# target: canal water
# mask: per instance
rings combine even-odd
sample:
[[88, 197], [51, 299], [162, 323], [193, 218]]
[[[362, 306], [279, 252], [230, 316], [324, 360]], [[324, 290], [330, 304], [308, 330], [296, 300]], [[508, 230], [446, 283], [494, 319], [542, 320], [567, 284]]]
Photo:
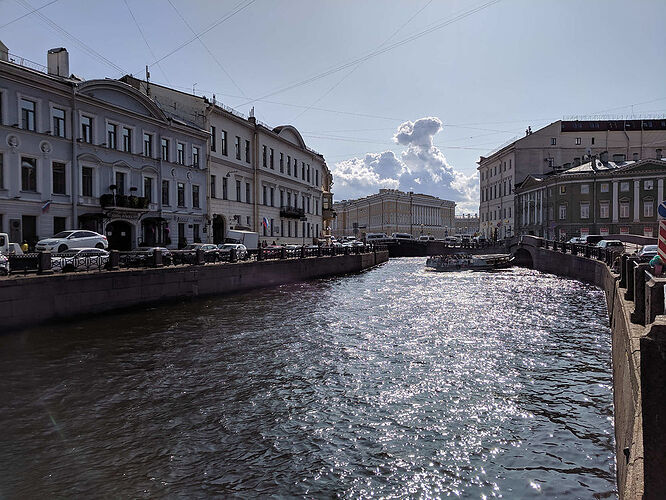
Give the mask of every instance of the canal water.
[[520, 268], [494, 273], [425, 273], [423, 258], [401, 258], [359, 274], [113, 314], [0, 336], [0, 377], [3, 386], [0, 413], [0, 498], [60, 497], [65, 498], [246, 497], [367, 497], [556, 498], [615, 498], [610, 339], [603, 293], [589, 285]]

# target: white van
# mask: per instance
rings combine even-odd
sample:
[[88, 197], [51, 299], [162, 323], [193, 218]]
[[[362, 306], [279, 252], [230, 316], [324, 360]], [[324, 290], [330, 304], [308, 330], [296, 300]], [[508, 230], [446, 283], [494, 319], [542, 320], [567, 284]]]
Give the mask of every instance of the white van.
[[414, 238], [411, 234], [407, 233], [392, 233], [391, 238], [395, 239], [406, 240], [414, 240]]
[[239, 244], [243, 244], [248, 250], [255, 250], [258, 248], [259, 238], [259, 234], [255, 232], [238, 230], [228, 230], [227, 235], [225, 239], [225, 243]]
[[365, 236], [365, 241], [366, 243], [370, 243], [384, 240], [388, 239], [387, 235], [384, 233], [367, 233]]

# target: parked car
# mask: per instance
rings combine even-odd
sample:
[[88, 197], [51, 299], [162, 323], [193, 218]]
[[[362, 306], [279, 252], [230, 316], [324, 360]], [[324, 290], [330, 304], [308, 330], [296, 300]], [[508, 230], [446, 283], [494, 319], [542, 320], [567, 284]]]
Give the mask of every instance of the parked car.
[[358, 240], [351, 240], [346, 242], [341, 246], [348, 247], [360, 247], [364, 246], [364, 243]]
[[448, 245], [452, 245], [454, 246], [460, 243], [460, 241], [457, 237], [453, 236], [447, 236], [446, 238], [445, 236], [444, 242]]
[[589, 235], [581, 237], [583, 241], [581, 243], [588, 245], [597, 245], [600, 241], [604, 240], [604, 236], [600, 235]]
[[35, 251], [50, 251], [56, 253], [61, 253], [71, 249], [84, 248], [89, 248], [108, 249], [108, 241], [106, 236], [100, 234], [92, 231], [82, 230], [66, 230], [58, 233], [51, 238], [40, 240], [35, 247]]
[[141, 257], [145, 256], [145, 259], [151, 258], [155, 251], [161, 252], [162, 256], [162, 263], [165, 265], [170, 265], [172, 262], [172, 255], [169, 249], [165, 247], [159, 247], [141, 246], [134, 251]]
[[52, 256], [52, 269], [56, 271], [60, 270], [64, 272], [71, 271], [82, 270], [99, 269], [103, 268], [107, 265], [109, 258], [109, 252], [99, 248], [82, 248], [72, 250]]
[[412, 234], [408, 233], [403, 233], [395, 232], [397, 233], [392, 233], [391, 237], [392, 239], [407, 240], [414, 240], [414, 238]]
[[624, 253], [624, 246], [622, 242], [618, 240], [602, 240], [597, 243], [596, 247], [603, 248], [610, 250], [614, 253], [620, 253], [618, 254]]
[[638, 257], [641, 262], [649, 262], [652, 258], [656, 256], [658, 251], [658, 245], [646, 245], [641, 248], [637, 254]]
[[2, 276], [6, 276], [9, 274], [10, 270], [10, 266], [8, 257], [1, 253], [0, 254], [0, 275]]
[[575, 244], [581, 244], [585, 243], [585, 241], [584, 237], [573, 237], [566, 243]]
[[236, 250], [236, 258], [242, 260], [246, 260], [248, 257], [248, 252], [246, 247], [242, 244], [228, 243], [218, 245], [220, 255], [223, 260], [230, 260], [231, 250], [234, 249]]
[[432, 235], [422, 235], [418, 237], [419, 241], [435, 241], [435, 237]]

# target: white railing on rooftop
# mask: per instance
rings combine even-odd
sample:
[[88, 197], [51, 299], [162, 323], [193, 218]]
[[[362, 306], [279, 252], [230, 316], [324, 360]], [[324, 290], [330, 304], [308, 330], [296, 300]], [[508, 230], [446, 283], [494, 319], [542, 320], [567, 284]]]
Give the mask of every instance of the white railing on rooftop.
[[9, 62], [31, 69], [45, 73], [47, 73], [47, 66], [38, 63], [18, 55], [10, 53], [8, 53]]
[[516, 141], [521, 137], [519, 136], [515, 136], [510, 139], [506, 141], [499, 146], [495, 148], [485, 155], [483, 156], [487, 158], [491, 156]]

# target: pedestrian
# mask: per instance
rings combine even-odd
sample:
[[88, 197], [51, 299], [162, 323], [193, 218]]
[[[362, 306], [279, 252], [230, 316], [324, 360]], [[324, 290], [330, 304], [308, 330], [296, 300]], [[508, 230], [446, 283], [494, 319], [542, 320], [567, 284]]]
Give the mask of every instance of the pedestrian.
[[29, 246], [26, 240], [25, 239], [21, 245], [21, 249], [23, 253], [27, 253], [29, 249]]

